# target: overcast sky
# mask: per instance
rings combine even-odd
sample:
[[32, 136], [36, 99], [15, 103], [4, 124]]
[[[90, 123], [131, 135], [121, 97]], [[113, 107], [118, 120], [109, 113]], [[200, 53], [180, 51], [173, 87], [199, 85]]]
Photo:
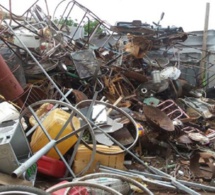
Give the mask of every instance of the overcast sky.
[[[181, 26], [186, 31], [204, 30], [205, 13], [206, 9], [206, 3], [209, 2], [210, 4], [210, 8], [209, 29], [215, 29], [215, 0], [76, 0], [80, 3], [89, 9], [93, 12], [100, 18], [107, 21], [111, 24], [113, 24], [117, 21], [124, 21], [141, 20], [150, 24], [158, 21], [162, 12], [165, 12], [165, 15], [161, 23], [162, 26]], [[17, 14], [21, 14], [29, 8], [29, 6], [33, 4], [36, 0], [12, 0], [12, 9], [13, 13]], [[51, 14], [52, 15], [53, 11], [60, 0], [47, 0]], [[0, 0], [0, 4], [8, 8], [9, 6], [9, 0]], [[42, 7], [45, 12], [46, 9], [44, 0], [39, 0], [38, 4]], [[59, 15], [66, 3], [59, 7], [59, 11], [56, 13]]]

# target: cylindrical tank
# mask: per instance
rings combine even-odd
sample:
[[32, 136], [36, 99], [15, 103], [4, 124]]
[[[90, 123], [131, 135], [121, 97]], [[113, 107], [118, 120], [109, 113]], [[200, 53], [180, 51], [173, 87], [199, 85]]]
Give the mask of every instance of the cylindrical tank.
[[0, 94], [4, 96], [6, 100], [13, 100], [23, 93], [24, 91], [23, 89], [11, 71], [5, 61], [3, 57], [0, 54]]

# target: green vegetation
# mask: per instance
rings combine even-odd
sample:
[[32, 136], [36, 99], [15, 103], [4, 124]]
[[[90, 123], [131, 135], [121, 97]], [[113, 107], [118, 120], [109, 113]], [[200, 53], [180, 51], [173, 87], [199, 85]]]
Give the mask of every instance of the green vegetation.
[[[63, 24], [67, 26], [73, 26], [77, 27], [78, 25], [77, 19], [74, 20], [69, 17], [66, 21], [66, 19], [59, 19], [55, 18], [54, 21], [55, 24], [58, 24], [63, 25]], [[86, 34], [91, 34], [98, 24], [98, 21], [94, 20], [90, 20], [89, 22], [84, 23], [84, 25], [83, 26]], [[103, 30], [101, 26], [97, 29], [97, 33], [99, 33], [99, 34], [103, 32]]]

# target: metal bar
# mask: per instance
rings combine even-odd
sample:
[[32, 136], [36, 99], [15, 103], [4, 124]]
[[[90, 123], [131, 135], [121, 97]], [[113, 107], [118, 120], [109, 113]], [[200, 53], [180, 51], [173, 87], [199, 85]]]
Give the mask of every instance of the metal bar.
[[93, 107], [95, 103], [96, 99], [98, 95], [98, 93], [96, 90], [95, 93], [93, 97], [92, 101], [87, 112], [87, 116], [86, 114], [87, 119], [90, 119], [92, 113]]
[[[67, 120], [64, 124], [63, 126], [57, 135], [56, 134], [55, 140], [59, 139], [61, 135], [66, 128], [70, 122], [70, 120], [72, 124], [72, 119], [74, 115], [74, 114], [73, 110], [72, 112]], [[74, 128], [73, 130], [75, 130]]]
[[36, 3], [40, 0], [36, 0], [28, 9], [28, 10], [25, 11], [22, 16], [24, 16], [32, 7], [36, 5]]
[[[87, 41], [85, 41], [85, 43], [83, 47], [85, 47], [88, 43], [88, 48], [89, 46], [89, 34], [87, 34]], [[90, 25], [89, 21], [90, 23], [90, 19], [87, 15], [86, 17], [88, 21], [87, 26], [87, 28], [89, 32]]]
[[28, 106], [28, 108], [31, 112], [37, 122], [41, 128], [43, 132], [50, 141], [52, 140], [52, 139], [48, 133], [47, 132], [43, 125], [34, 111], [31, 106]]
[[87, 124], [74, 131], [61, 138], [57, 140], [56, 139], [56, 143], [62, 142], [63, 141], [69, 138], [70, 137], [75, 135], [85, 129], [88, 125]]

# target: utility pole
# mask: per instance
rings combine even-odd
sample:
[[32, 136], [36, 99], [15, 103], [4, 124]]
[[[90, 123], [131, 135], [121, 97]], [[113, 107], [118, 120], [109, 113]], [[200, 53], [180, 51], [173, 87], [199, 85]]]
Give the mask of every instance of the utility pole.
[[204, 86], [204, 83], [206, 74], [205, 70], [206, 66], [206, 61], [205, 63], [207, 56], [207, 51], [206, 53], [207, 47], [207, 42], [208, 32], [209, 16], [210, 7], [210, 3], [206, 3], [206, 10], [205, 17], [204, 30], [203, 35], [202, 52], [200, 66], [199, 73], [200, 71], [200, 83], [198, 83], [202, 86]]

